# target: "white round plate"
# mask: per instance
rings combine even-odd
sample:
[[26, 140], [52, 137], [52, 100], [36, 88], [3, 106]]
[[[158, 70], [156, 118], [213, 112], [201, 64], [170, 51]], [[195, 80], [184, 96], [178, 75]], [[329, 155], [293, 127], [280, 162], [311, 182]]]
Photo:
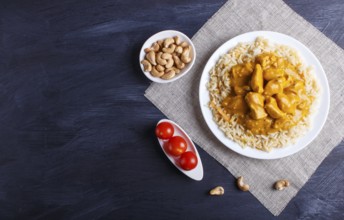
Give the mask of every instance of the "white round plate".
[[[217, 138], [226, 146], [239, 154], [249, 157], [259, 159], [273, 159], [282, 158], [293, 154], [303, 149], [315, 139], [321, 130], [326, 121], [329, 110], [330, 102], [330, 91], [326, 75], [321, 64], [314, 54], [304, 45], [302, 43], [291, 37], [280, 33], [267, 31], [256, 31], [243, 34], [233, 38], [226, 42], [214, 52], [206, 64], [201, 77], [199, 91], [200, 105], [203, 116], [210, 129]], [[220, 130], [215, 122], [211, 111], [208, 105], [210, 100], [209, 93], [206, 86], [209, 80], [209, 73], [211, 69], [217, 62], [220, 57], [228, 52], [232, 48], [236, 46], [240, 42], [253, 42], [259, 35], [269, 40], [270, 42], [289, 46], [297, 50], [303, 61], [307, 66], [312, 66], [314, 70], [313, 72], [315, 75], [320, 86], [320, 94], [318, 108], [312, 116], [312, 126], [305, 136], [299, 138], [295, 144], [278, 149], [274, 149], [270, 152], [261, 151], [250, 147], [242, 148], [240, 145], [226, 137], [224, 133]]]

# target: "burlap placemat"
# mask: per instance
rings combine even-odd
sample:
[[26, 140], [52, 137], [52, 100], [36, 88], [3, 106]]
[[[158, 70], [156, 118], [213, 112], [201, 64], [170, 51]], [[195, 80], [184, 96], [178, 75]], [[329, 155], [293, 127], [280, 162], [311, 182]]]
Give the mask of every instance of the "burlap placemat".
[[[290, 201], [302, 187], [333, 148], [341, 142], [344, 136], [344, 113], [343, 109], [344, 73], [344, 62], [340, 62], [344, 57], [344, 51], [286, 5], [282, 0], [247, 0], [243, 1], [237, 0], [230, 0], [196, 33], [193, 39], [197, 52], [197, 59], [193, 68], [186, 76], [170, 84], [160, 84], [152, 83], [144, 95], [169, 118], [182, 126], [196, 143], [217, 160], [235, 176], [242, 175], [251, 186], [250, 191], [272, 214], [279, 215]], [[331, 92], [331, 105], [329, 115], [326, 123], [320, 134], [310, 145], [300, 152], [292, 156], [281, 159], [268, 161], [252, 159], [236, 154], [220, 143], [211, 132], [205, 123], [200, 111], [198, 92], [199, 81], [205, 64], [213, 52], [222, 44], [237, 35], [256, 30], [269, 30], [284, 33], [297, 39], [309, 47], [322, 63], [329, 81]], [[292, 186], [286, 190], [277, 192], [272, 189], [272, 183], [281, 178], [286, 178], [292, 181]]]

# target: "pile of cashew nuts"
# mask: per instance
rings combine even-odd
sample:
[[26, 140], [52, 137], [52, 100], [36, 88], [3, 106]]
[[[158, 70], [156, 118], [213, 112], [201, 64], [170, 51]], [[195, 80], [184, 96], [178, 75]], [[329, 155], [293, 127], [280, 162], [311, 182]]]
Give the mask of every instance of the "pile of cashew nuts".
[[[285, 179], [282, 179], [275, 182], [273, 188], [276, 190], [280, 191], [290, 186], [290, 182], [289, 181]], [[237, 185], [238, 188], [242, 191], [249, 191], [249, 185], [244, 183], [244, 179], [241, 175], [240, 177], [238, 177], [236, 181]], [[211, 195], [215, 195], [219, 196], [224, 194], [224, 189], [222, 186], [218, 186], [209, 191], [210, 196]]]
[[167, 80], [171, 79], [180, 73], [182, 69], [184, 69], [188, 63], [192, 62], [191, 47], [187, 42], [182, 42], [178, 36], [175, 37], [157, 41], [158, 42], [153, 43], [151, 47], [144, 50], [146, 54], [145, 59], [140, 62], [144, 66], [144, 71], [148, 71], [154, 77], [159, 77], [162, 79]]

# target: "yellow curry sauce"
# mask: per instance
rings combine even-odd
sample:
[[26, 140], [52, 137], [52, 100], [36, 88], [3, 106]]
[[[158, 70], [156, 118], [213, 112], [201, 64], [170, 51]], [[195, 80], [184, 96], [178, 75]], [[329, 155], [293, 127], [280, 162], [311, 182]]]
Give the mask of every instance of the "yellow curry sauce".
[[230, 82], [231, 92], [227, 97], [223, 99], [221, 105], [225, 113], [231, 115], [238, 115], [238, 123], [255, 134], [267, 134], [283, 130], [288, 130], [294, 126], [309, 114], [310, 106], [313, 101], [314, 97], [307, 96], [304, 83], [303, 74], [299, 74], [296, 66], [292, 65], [289, 61], [284, 58], [276, 56], [274, 53], [263, 53], [256, 57], [255, 62], [251, 62], [240, 64], [233, 66], [228, 74], [230, 74]]

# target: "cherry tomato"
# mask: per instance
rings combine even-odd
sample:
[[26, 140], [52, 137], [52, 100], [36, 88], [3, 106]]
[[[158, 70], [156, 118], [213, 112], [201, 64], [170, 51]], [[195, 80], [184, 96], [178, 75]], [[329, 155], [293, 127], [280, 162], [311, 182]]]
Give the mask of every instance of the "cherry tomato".
[[169, 139], [173, 136], [174, 132], [174, 128], [173, 125], [167, 122], [162, 122], [158, 124], [155, 130], [155, 133], [158, 138], [163, 139]]
[[186, 151], [187, 147], [187, 144], [183, 137], [177, 136], [173, 136], [175, 137], [170, 138], [167, 144], [165, 149], [167, 152], [169, 154], [173, 156], [179, 156]]
[[180, 156], [179, 162], [182, 169], [187, 170], [191, 170], [195, 168], [197, 166], [198, 160], [196, 156], [193, 152], [189, 151], [185, 152]]

